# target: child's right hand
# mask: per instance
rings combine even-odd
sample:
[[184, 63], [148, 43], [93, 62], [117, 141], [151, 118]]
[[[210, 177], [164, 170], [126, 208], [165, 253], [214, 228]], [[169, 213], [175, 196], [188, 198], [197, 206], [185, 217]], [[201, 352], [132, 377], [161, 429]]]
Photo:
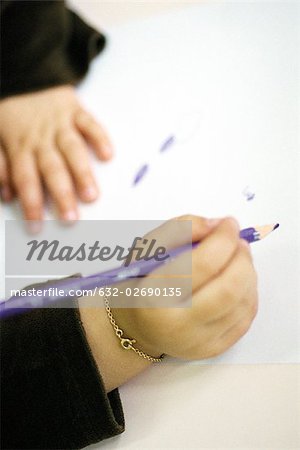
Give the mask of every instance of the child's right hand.
[[[257, 312], [257, 283], [255, 270], [253, 266], [249, 245], [239, 238], [239, 228], [237, 223], [234, 219], [228, 218], [215, 222], [211, 222], [199, 217], [187, 216], [180, 219], [193, 220], [193, 241], [201, 240], [201, 245], [192, 251], [192, 307], [170, 308], [113, 308], [113, 314], [118, 325], [124, 332], [124, 336], [136, 339], [136, 347], [153, 356], [165, 354], [184, 359], [199, 359], [213, 357], [225, 351], [243, 336], [249, 328]], [[172, 262], [156, 271], [157, 275], [165, 273], [168, 265], [168, 273], [180, 273], [180, 267], [186, 256], [182, 255]], [[168, 236], [168, 222], [158, 232]], [[139, 287], [149, 286], [149, 280], [147, 276]], [[157, 238], [157, 230], [152, 235]], [[151, 238], [151, 234], [146, 237]]]
[[102, 126], [81, 105], [78, 100], [73, 86], [63, 85], [35, 92], [4, 98], [0, 103], [0, 200], [7, 202], [12, 200], [15, 192], [21, 206], [25, 220], [39, 221], [43, 219], [45, 199], [49, 196], [57, 211], [59, 218], [66, 221], [73, 221], [79, 219], [78, 200], [89, 202], [95, 201], [99, 194], [96, 180], [93, 174], [89, 157], [89, 147], [101, 161], [106, 161], [112, 158], [112, 146], [108, 137]]

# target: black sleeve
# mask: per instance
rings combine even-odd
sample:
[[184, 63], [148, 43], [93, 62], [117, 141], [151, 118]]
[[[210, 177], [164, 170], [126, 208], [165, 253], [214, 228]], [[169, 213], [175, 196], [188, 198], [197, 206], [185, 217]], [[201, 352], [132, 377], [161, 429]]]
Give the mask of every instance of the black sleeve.
[[105, 47], [105, 37], [85, 23], [73, 12], [66, 8], [64, 1], [15, 1], [1, 1], [1, 97], [38, 90], [64, 84], [76, 84], [86, 74], [91, 60]]
[[124, 419], [118, 389], [106, 394], [103, 383], [89, 348], [81, 322], [78, 308], [37, 309], [25, 314], [1, 321], [1, 449], [77, 449], [124, 432]]

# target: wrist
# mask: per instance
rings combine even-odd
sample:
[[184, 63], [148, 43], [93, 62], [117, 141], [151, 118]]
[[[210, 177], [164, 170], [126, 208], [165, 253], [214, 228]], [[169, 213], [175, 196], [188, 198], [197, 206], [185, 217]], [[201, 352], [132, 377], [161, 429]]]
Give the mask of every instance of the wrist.
[[146, 337], [145, 331], [143, 327], [143, 332], [141, 332], [141, 325], [137, 316], [137, 308], [110, 308], [114, 319], [119, 328], [123, 331], [122, 337], [135, 340], [133, 345], [134, 347], [149, 356], [156, 359], [160, 358], [163, 353], [158, 347], [150, 342]]
[[132, 351], [127, 351], [120, 345], [120, 341], [115, 334], [107, 316], [105, 308], [88, 308], [81, 306], [79, 300], [79, 310], [83, 326], [85, 330], [87, 340], [95, 361], [100, 373], [107, 392], [108, 392], [120, 386], [150, 366], [152, 363], [140, 357]]

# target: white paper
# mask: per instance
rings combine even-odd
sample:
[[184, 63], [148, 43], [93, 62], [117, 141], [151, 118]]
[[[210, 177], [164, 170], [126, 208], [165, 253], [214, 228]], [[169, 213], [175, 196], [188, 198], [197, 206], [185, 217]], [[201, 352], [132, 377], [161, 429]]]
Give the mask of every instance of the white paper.
[[[81, 206], [82, 219], [167, 219], [180, 214], [191, 213], [211, 217], [233, 215], [239, 220], [241, 227], [278, 222], [281, 226], [275, 233], [252, 247], [259, 278], [260, 307], [258, 315], [248, 334], [228, 352], [213, 361], [219, 363], [277, 363], [300, 362], [299, 291], [299, 189], [297, 178], [299, 171], [299, 43], [296, 36], [299, 25], [299, 9], [296, 3], [242, 4], [234, 3], [192, 6], [161, 16], [109, 29], [109, 46], [94, 63], [88, 76], [78, 91], [82, 101], [108, 129], [116, 148], [116, 158], [109, 164], [92, 163], [103, 193], [98, 203]], [[183, 127], [179, 141], [160, 155], [159, 150], [164, 141]], [[136, 188], [132, 183], [137, 170], [145, 163], [149, 163], [148, 173]], [[248, 186], [255, 194], [253, 201], [247, 201], [242, 192]], [[5, 218], [17, 217], [14, 208], [5, 208]], [[197, 124], [189, 130], [189, 122]]]

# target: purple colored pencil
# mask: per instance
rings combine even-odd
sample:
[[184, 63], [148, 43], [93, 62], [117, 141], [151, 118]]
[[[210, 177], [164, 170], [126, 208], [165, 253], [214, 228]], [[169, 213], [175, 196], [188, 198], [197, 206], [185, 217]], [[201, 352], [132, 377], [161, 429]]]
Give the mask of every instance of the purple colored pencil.
[[[158, 261], [154, 259], [137, 261], [126, 267], [123, 266], [104, 272], [85, 277], [64, 279], [47, 285], [48, 293], [53, 287], [53, 295], [38, 298], [33, 296], [14, 296], [5, 301], [0, 303], [0, 318], [5, 318], [14, 315], [26, 312], [33, 308], [48, 307], [55, 303], [63, 301], [71, 297], [69, 294], [70, 290], [89, 290], [115, 284], [133, 278], [142, 277], [172, 260], [183, 253], [191, 250], [198, 246], [201, 242], [193, 242], [168, 251], [169, 258], [163, 261]], [[278, 228], [279, 224], [260, 227], [252, 227], [240, 231], [240, 237], [250, 243], [260, 240], [272, 231]], [[64, 296], [57, 294], [59, 290], [64, 290]]]

